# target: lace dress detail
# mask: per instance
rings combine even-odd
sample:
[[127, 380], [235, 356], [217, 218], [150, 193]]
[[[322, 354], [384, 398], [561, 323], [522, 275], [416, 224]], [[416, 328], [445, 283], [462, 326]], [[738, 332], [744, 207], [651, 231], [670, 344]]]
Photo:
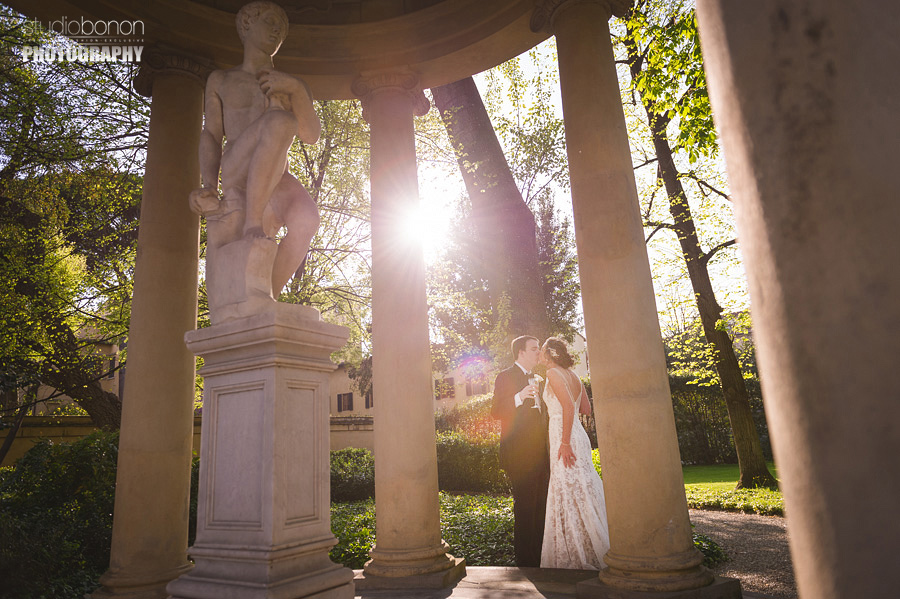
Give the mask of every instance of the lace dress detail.
[[[577, 416], [580, 399], [574, 401], [567, 374], [563, 369], [557, 369], [566, 385], [569, 397], [557, 398], [550, 385], [545, 385], [544, 398], [549, 417], [549, 427], [550, 475], [541, 561], [541, 567], [555, 568], [600, 570], [605, 567], [603, 557], [610, 548], [603, 484], [593, 465], [590, 441]], [[570, 446], [576, 458], [575, 464], [568, 469], [557, 456], [562, 440], [563, 415], [560, 401], [573, 402], [575, 412], [570, 439]]]

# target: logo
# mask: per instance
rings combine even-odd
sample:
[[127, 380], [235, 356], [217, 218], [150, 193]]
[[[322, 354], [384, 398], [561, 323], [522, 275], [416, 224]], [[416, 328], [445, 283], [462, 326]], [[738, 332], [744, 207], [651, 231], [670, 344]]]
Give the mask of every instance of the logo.
[[29, 36], [36, 37], [48, 31], [64, 37], [38, 46], [27, 45], [20, 48], [23, 59], [27, 62], [51, 62], [66, 61], [89, 62], [140, 62], [142, 53], [145, 30], [143, 20], [92, 20], [84, 18], [73, 19], [63, 16], [62, 18], [45, 24], [35, 20], [26, 20], [22, 31]]

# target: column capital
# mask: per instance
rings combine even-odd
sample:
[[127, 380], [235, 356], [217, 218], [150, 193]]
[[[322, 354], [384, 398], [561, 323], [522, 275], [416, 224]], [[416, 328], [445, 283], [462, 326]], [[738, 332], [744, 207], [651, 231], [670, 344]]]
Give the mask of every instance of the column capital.
[[554, 34], [554, 22], [558, 15], [573, 6], [581, 4], [593, 4], [603, 6], [608, 14], [608, 18], [612, 16], [623, 17], [634, 4], [634, 0], [537, 0], [536, 5], [530, 23], [531, 30], [535, 32], [543, 30]]
[[194, 57], [190, 57], [168, 48], [157, 46], [145, 48], [140, 68], [133, 82], [134, 90], [146, 97], [151, 97], [154, 77], [162, 73], [177, 73], [188, 77], [196, 81], [201, 88], [205, 86], [206, 77], [215, 69], [212, 65]]
[[408, 96], [412, 106], [413, 113], [417, 116], [423, 116], [430, 110], [431, 105], [419, 84], [419, 75], [413, 71], [407, 69], [401, 70], [392, 70], [364, 72], [351, 84], [351, 91], [362, 100], [364, 118], [369, 121], [369, 109], [372, 99], [379, 94], [386, 92], [393, 92]]

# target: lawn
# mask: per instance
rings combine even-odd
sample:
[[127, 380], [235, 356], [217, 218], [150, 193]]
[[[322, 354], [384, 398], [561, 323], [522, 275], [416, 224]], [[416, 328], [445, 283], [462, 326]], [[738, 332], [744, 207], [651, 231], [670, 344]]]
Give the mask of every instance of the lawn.
[[[783, 516], [784, 510], [783, 498], [780, 490], [764, 489], [752, 489], [734, 490], [739, 476], [738, 465], [734, 465], [684, 466], [683, 471], [687, 501], [690, 508], [701, 509], [714, 509]], [[768, 467], [777, 479], [777, 472], [774, 463], [769, 462]]]

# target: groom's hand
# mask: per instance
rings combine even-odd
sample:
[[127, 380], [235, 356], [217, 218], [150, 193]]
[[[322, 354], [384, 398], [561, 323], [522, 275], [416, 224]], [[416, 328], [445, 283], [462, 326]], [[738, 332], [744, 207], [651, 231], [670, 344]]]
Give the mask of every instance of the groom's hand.
[[517, 408], [527, 403], [527, 407], [533, 407], [537, 396], [535, 386], [529, 384], [522, 388], [515, 396], [515, 404]]

